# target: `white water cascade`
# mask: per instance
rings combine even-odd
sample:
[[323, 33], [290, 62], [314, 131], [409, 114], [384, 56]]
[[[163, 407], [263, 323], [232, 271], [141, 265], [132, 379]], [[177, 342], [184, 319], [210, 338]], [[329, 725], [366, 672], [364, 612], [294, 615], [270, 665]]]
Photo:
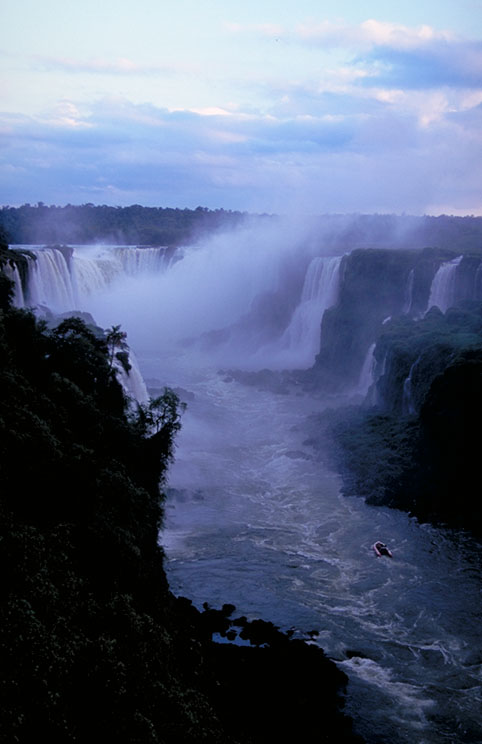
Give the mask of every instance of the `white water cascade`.
[[356, 392], [361, 395], [366, 396], [368, 393], [369, 389], [375, 380], [374, 378], [374, 374], [376, 366], [376, 360], [374, 356], [374, 352], [377, 344], [375, 342], [371, 344], [368, 350], [361, 370]]
[[74, 246], [66, 251], [55, 247], [28, 246], [29, 251], [35, 255], [34, 259], [29, 258], [29, 269], [26, 296], [15, 303], [20, 306], [34, 306], [43, 305], [55, 312], [62, 312], [83, 309], [87, 297], [104, 290], [117, 280], [127, 275], [136, 276], [162, 271], [169, 265], [164, 248], [147, 248], [104, 246]]
[[452, 260], [442, 263], [436, 273], [432, 282], [427, 310], [436, 305], [444, 313], [453, 303], [455, 299], [455, 284], [457, 268], [464, 256], [461, 255]]
[[121, 363], [117, 360], [114, 361], [114, 366], [117, 372], [117, 378], [129, 398], [139, 403], [146, 404], [149, 400], [149, 394], [144, 380], [142, 376], [136, 356], [133, 351], [129, 348], [129, 363], [131, 367], [128, 373], [125, 370]]
[[404, 304], [402, 309], [402, 313], [409, 314], [412, 306], [413, 298], [414, 277], [415, 273], [414, 269], [412, 268], [409, 273], [406, 287], [405, 292]]
[[416, 360], [411, 366], [407, 377], [404, 381], [403, 388], [402, 411], [405, 414], [414, 414], [416, 410], [413, 399], [412, 384], [412, 378], [414, 370], [420, 360], [420, 355]]
[[24, 307], [24, 298], [21, 279], [20, 274], [16, 265], [12, 266], [7, 264], [2, 268], [8, 278], [14, 282], [14, 288], [13, 301], [15, 306], [20, 307]]
[[[22, 293], [20, 277], [16, 268], [9, 270], [15, 282], [15, 290], [14, 304], [19, 307], [43, 306], [57, 314], [86, 309], [89, 297], [106, 291], [108, 287], [124, 276], [140, 276], [161, 271], [166, 268], [165, 250], [161, 248], [154, 248], [79, 246], [65, 252], [58, 248], [29, 247], [29, 251], [35, 254], [35, 259], [29, 258], [29, 270], [26, 297]], [[120, 362], [115, 362], [118, 379], [129, 398], [145, 404], [148, 400], [149, 396], [134, 352], [129, 349], [129, 361], [131, 368], [127, 374]]]
[[[87, 309], [103, 328], [120, 320], [130, 336], [134, 325], [137, 336], [144, 335], [147, 343], [163, 338], [163, 344], [177, 343], [189, 334], [197, 335], [230, 328], [248, 313], [255, 299], [273, 291], [283, 292], [283, 277], [287, 276], [285, 261], [290, 261], [297, 248], [270, 241], [263, 244], [260, 239], [260, 245], [253, 244], [250, 256], [245, 241], [226, 252], [224, 242], [189, 247], [177, 261], [167, 260], [165, 249], [106, 246], [75, 246], [65, 249], [50, 247], [27, 246], [36, 259], [30, 259], [26, 296], [18, 301], [18, 305], [47, 307], [55, 313]], [[341, 256], [332, 257], [318, 256], [309, 260], [299, 302], [286, 329], [278, 338], [274, 337], [261, 348], [249, 339], [241, 352], [235, 335], [222, 347], [222, 355], [227, 358], [229, 348], [234, 364], [242, 355], [247, 366], [307, 368], [313, 364], [320, 347], [321, 321], [325, 310], [337, 302]], [[219, 355], [217, 345], [209, 349], [209, 355]], [[262, 332], [262, 319], [258, 328]]]
[[279, 366], [290, 366], [298, 368], [308, 368], [314, 363], [316, 355], [320, 349], [320, 343], [321, 323], [325, 310], [334, 305], [338, 299], [340, 266], [342, 257], [323, 257], [319, 256], [312, 259], [308, 266], [306, 273], [300, 301], [293, 314], [290, 323], [278, 341], [270, 345], [271, 353], [270, 363]]
[[62, 251], [54, 249], [43, 249], [35, 252], [35, 260], [30, 260], [27, 292], [25, 300], [28, 305], [45, 305], [55, 311], [60, 311], [78, 309], [78, 302], [75, 296], [74, 283], [67, 261]]

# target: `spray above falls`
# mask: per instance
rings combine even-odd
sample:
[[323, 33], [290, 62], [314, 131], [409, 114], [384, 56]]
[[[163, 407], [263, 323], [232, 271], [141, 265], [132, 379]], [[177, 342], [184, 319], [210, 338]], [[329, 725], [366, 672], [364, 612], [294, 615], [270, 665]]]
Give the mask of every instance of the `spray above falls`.
[[313, 256], [314, 248], [300, 245], [301, 239], [293, 240], [293, 236], [268, 236], [259, 230], [212, 236], [197, 245], [187, 247], [174, 254], [163, 248], [100, 246], [49, 247], [29, 246], [28, 275], [23, 289], [18, 281], [17, 304], [25, 306], [44, 306], [55, 312], [88, 311], [102, 327], [119, 324], [127, 331], [130, 344], [142, 352], [183, 347], [192, 355], [203, 354], [212, 360], [233, 362], [240, 365], [302, 368], [312, 365], [319, 348], [320, 329], [323, 312], [337, 300], [340, 257]]

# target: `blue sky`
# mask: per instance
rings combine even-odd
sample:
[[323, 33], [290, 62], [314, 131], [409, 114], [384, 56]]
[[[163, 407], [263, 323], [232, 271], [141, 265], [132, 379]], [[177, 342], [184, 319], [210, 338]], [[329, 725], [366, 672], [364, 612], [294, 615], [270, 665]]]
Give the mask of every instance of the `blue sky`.
[[3, 0], [0, 9], [2, 37], [0, 44], [0, 204], [44, 203], [51, 204], [82, 203], [224, 208], [261, 212], [366, 212], [482, 214], [482, 0], [408, 0], [404, 2], [295, 1], [167, 0], [85, 0], [81, 3], [68, 0]]

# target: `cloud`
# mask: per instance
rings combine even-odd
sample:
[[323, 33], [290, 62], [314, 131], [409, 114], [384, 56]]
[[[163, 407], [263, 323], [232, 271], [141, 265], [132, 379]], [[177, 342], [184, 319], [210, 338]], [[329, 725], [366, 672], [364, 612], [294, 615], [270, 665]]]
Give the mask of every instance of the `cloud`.
[[387, 85], [400, 88], [439, 88], [443, 87], [466, 88], [482, 88], [482, 42], [444, 42], [417, 49], [404, 50], [385, 47], [378, 47], [366, 55], [358, 58], [359, 63], [371, 65], [372, 74], [357, 81], [360, 85]]
[[432, 43], [441, 41], [448, 42], [454, 40], [455, 36], [451, 32], [443, 30], [439, 31], [428, 25], [414, 27], [371, 19], [356, 25], [340, 22], [334, 22], [326, 20], [319, 23], [301, 23], [292, 29], [273, 24], [253, 24], [249, 25], [235, 24], [225, 24], [227, 29], [235, 34], [250, 33], [268, 37], [289, 40], [322, 47], [340, 47], [360, 49], [367, 49], [378, 46], [384, 46], [396, 49], [404, 50], [422, 47]]
[[200, 204], [213, 208], [221, 207], [253, 211], [351, 212], [364, 211], [424, 213], [434, 203], [476, 213], [481, 205], [482, 108], [477, 98], [467, 99], [465, 109], [453, 110], [443, 102], [432, 107], [439, 112], [421, 127], [419, 108], [387, 102], [367, 100], [365, 110], [352, 108], [348, 96], [344, 102], [345, 113], [336, 96], [327, 96], [324, 106], [340, 113], [292, 114], [288, 109], [262, 114], [227, 111], [168, 110], [148, 104], [136, 105], [124, 99], [106, 98], [84, 109], [67, 100], [43, 117], [3, 116], [0, 120], [0, 137], [3, 155], [0, 161], [0, 203], [34, 202], [131, 204], [194, 207]]
[[[428, 24], [416, 27], [370, 19], [357, 25], [327, 21], [301, 24], [292, 29], [282, 28], [276, 30], [277, 38], [304, 46], [320, 50], [320, 55], [336, 50], [338, 59], [344, 61], [328, 73], [324, 70], [324, 76], [334, 84], [338, 76], [338, 85], [380, 86], [392, 88], [424, 89], [445, 87], [468, 88], [482, 88], [482, 41], [462, 38], [448, 31], [436, 29]], [[237, 32], [253, 32], [272, 38], [275, 30], [258, 26], [237, 27]], [[325, 67], [326, 59], [320, 56], [320, 63]]]
[[294, 37], [303, 42], [315, 43], [324, 46], [337, 46], [361, 48], [369, 48], [377, 46], [384, 46], [404, 50], [422, 47], [434, 42], [451, 40], [454, 36], [449, 32], [436, 30], [430, 26], [409, 27], [404, 25], [369, 19], [358, 25], [335, 23], [325, 21], [319, 24], [300, 24], [295, 30]]

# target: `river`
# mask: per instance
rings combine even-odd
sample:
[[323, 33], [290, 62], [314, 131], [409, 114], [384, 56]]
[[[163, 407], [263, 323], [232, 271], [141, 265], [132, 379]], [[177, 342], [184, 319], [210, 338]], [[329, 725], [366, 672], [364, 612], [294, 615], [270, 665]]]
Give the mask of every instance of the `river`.
[[[303, 441], [306, 416], [340, 401], [317, 399], [296, 392], [277, 394], [245, 386], [212, 368], [192, 368], [190, 355], [173, 365], [138, 353], [146, 378], [162, 377], [163, 384], [184, 387], [188, 405], [177, 444], [176, 459], [170, 472], [165, 528], [161, 538], [166, 550], [168, 579], [174, 592], [191, 598], [200, 607], [204, 601], [219, 609], [224, 602], [234, 603], [239, 614], [270, 620], [283, 629], [294, 628], [303, 633], [318, 629], [317, 641], [350, 678], [346, 710], [367, 742], [434, 744], [482, 741], [481, 703], [482, 631], [480, 620], [482, 549], [464, 533], [422, 525], [402, 512], [366, 505], [362, 499], [341, 496], [339, 477], [325, 467]], [[394, 559], [376, 557], [371, 547], [378, 538], [390, 544]]]

